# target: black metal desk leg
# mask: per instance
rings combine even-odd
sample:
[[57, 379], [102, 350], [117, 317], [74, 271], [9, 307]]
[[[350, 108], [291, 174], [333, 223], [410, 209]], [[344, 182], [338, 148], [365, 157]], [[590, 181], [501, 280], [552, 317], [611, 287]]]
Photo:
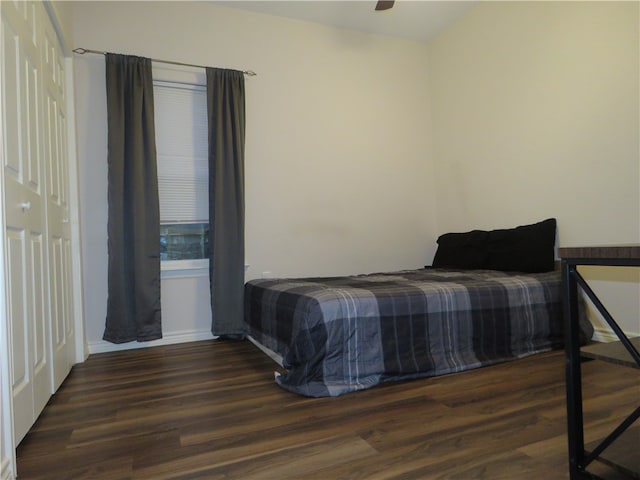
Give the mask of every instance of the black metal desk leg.
[[576, 267], [566, 260], [562, 260], [562, 275], [564, 294], [565, 349], [566, 369], [566, 388], [569, 467], [571, 480], [577, 480], [583, 478], [582, 472], [584, 472], [584, 447], [583, 424], [581, 372], [580, 357], [579, 331], [578, 295], [577, 282], [575, 277]]

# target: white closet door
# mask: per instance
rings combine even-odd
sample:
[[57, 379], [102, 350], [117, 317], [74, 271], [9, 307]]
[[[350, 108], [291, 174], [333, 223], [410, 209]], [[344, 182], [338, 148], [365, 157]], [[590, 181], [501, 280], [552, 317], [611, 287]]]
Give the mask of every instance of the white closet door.
[[40, 64], [39, 24], [46, 16], [41, 3], [31, 2], [6, 2], [1, 3], [2, 13], [2, 76], [3, 132], [4, 144], [3, 159], [5, 230], [6, 313], [9, 343], [10, 377], [13, 411], [15, 443], [22, 439], [48, 400], [52, 391], [49, 346], [49, 324], [47, 267], [45, 175], [43, 165], [43, 125]]
[[43, 155], [47, 182], [46, 189], [46, 207], [49, 272], [51, 328], [51, 344], [53, 363], [53, 386], [55, 392], [71, 369], [75, 356], [73, 310], [72, 311], [71, 246], [69, 196], [69, 186], [66, 101], [65, 97], [64, 58], [58, 38], [51, 24], [47, 21], [44, 25], [41, 48], [43, 53], [42, 72], [44, 123], [44, 150]]

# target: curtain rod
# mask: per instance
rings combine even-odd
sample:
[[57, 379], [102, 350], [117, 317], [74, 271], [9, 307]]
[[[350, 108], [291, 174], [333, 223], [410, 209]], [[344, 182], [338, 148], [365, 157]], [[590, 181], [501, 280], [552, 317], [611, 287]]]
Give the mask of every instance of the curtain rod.
[[[203, 69], [208, 67], [198, 65], [172, 61], [153, 59], [152, 57], [151, 61], [161, 63], [188, 67], [203, 68]], [[74, 53], [82, 55], [87, 53], [105, 55], [109, 52], [107, 52], [94, 50], [82, 48], [75, 48], [73, 51]], [[245, 70], [241, 72], [248, 76], [255, 76], [257, 75], [254, 71], [250, 70]]]

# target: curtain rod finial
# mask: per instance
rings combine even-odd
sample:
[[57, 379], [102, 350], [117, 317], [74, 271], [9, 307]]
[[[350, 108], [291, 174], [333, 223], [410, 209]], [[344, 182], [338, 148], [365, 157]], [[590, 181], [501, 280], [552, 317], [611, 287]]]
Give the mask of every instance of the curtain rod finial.
[[74, 49], [73, 48], [73, 53], [79, 54], [81, 55], [89, 53], [106, 55], [108, 53], [84, 48], [79, 47]]

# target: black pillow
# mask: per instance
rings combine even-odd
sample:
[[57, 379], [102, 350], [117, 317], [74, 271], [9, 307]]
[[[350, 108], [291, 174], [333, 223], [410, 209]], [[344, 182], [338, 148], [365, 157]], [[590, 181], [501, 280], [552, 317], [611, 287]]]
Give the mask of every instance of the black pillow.
[[484, 267], [488, 269], [507, 271], [516, 271], [533, 273], [550, 271], [554, 269], [555, 255], [556, 219], [551, 218], [535, 224], [521, 226], [511, 229], [492, 230], [488, 233], [487, 244], [487, 262]]
[[488, 254], [486, 246], [488, 232], [479, 230], [476, 230], [464, 233], [448, 233], [440, 236], [437, 241], [438, 247], [433, 261], [432, 266], [438, 268], [482, 269], [486, 263]]
[[438, 248], [431, 266], [438, 268], [485, 269], [534, 273], [554, 270], [555, 252], [556, 220], [552, 218], [534, 224], [521, 226], [510, 229], [502, 229], [489, 231], [475, 230], [463, 233], [448, 233], [440, 236], [437, 241]]

